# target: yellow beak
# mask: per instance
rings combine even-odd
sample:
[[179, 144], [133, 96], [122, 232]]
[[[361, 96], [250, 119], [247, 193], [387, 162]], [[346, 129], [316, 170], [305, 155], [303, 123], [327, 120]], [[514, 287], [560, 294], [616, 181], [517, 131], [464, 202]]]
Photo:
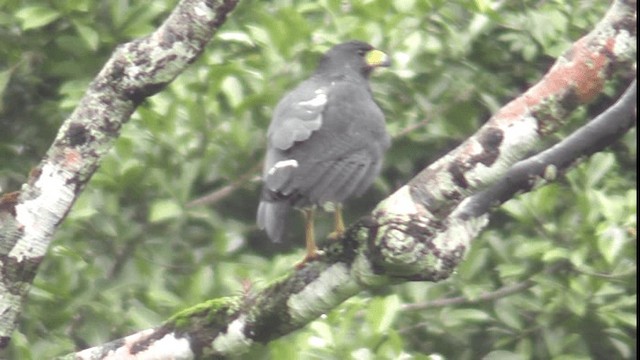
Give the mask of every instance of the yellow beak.
[[365, 60], [368, 65], [372, 67], [385, 67], [391, 65], [391, 58], [385, 53], [379, 50], [375, 49], [368, 52], [365, 56]]

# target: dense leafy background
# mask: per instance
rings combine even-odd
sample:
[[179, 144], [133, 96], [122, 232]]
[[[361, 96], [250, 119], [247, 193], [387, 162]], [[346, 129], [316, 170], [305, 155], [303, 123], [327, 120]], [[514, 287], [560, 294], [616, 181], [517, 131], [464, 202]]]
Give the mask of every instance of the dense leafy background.
[[[486, 0], [318, 1], [243, 1], [199, 60], [166, 89], [142, 104], [61, 227], [35, 281], [9, 355], [16, 359], [41, 359], [98, 344], [159, 323], [178, 310], [210, 298], [254, 291], [290, 270], [303, 251], [299, 240], [280, 246], [271, 245], [253, 223], [260, 185], [256, 178], [265, 145], [265, 132], [273, 106], [284, 92], [311, 72], [320, 54], [335, 43], [354, 38], [366, 40], [393, 54], [394, 67], [378, 72], [372, 81], [376, 97], [385, 111], [394, 141], [381, 178], [366, 196], [347, 205], [349, 218], [359, 217], [421, 169], [474, 131], [499, 107], [537, 81], [562, 51], [593, 27], [607, 9], [605, 1], [490, 1]], [[613, 149], [588, 159], [559, 182], [508, 202], [494, 217], [454, 276], [441, 283], [413, 283], [359, 295], [301, 330], [246, 356], [258, 359], [436, 359], [438, 354], [449, 359], [541, 359], [636, 358], [636, 151], [635, 130]], [[149, 33], [166, 17], [176, 1], [2, 0], [0, 10], [0, 190], [15, 191], [44, 154], [62, 120], [74, 109], [86, 86], [118, 44]], [[460, 297], [474, 300], [481, 294], [532, 279], [532, 288], [490, 301], [442, 306], [431, 301]], [[569, 118], [568, 129], [605, 108], [616, 95], [611, 90], [608, 97]], [[233, 190], [215, 203], [189, 207], [191, 201], [231, 184]], [[327, 232], [327, 216], [317, 231]]]

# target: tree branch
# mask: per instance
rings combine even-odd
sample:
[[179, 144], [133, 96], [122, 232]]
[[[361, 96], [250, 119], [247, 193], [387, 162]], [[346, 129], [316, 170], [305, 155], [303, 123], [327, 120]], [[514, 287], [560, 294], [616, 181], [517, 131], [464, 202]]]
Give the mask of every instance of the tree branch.
[[409, 304], [403, 306], [401, 311], [418, 311], [425, 310], [430, 308], [464, 304], [474, 304], [486, 301], [491, 301], [503, 298], [508, 296], [528, 289], [534, 286], [536, 283], [531, 280], [527, 280], [521, 282], [504, 286], [496, 290], [484, 293], [475, 298], [471, 299], [463, 296], [441, 299], [425, 302]]
[[0, 283], [0, 297], [2, 304], [0, 319], [0, 350], [7, 346], [21, 309], [21, 304], [29, 289], [38, 267], [45, 255], [55, 230], [62, 221], [98, 166], [101, 159], [111, 148], [123, 125], [143, 100], [161, 90], [188, 66], [202, 51], [213, 35], [236, 5], [237, 0], [210, 1], [196, 0], [183, 0], [155, 33], [122, 45], [116, 49], [106, 64], [91, 84], [76, 109], [61, 127], [55, 140], [42, 161], [31, 173], [27, 182], [19, 192], [5, 194], [0, 200], [0, 269], [2, 276]]
[[191, 201], [186, 204], [187, 207], [193, 207], [211, 205], [223, 200], [232, 194], [236, 190], [248, 182], [260, 176], [259, 170], [261, 169], [263, 162], [260, 161], [255, 164], [247, 171], [230, 183], [208, 194]]
[[527, 192], [542, 182], [555, 180], [561, 172], [565, 171], [573, 165], [579, 159], [600, 151], [615, 141], [627, 132], [631, 127], [635, 125], [637, 108], [636, 100], [637, 96], [637, 81], [634, 80], [622, 96], [615, 104], [586, 125], [579, 129], [562, 141], [549, 149], [516, 164], [508, 171], [504, 177], [489, 188], [467, 199], [466, 203], [460, 206], [457, 212], [460, 218], [477, 217], [489, 212], [490, 208], [501, 204], [515, 196], [519, 192]]
[[568, 114], [580, 105], [594, 100], [600, 93], [606, 81], [627, 79], [635, 72], [636, 50], [635, 1], [616, 1], [594, 31], [576, 42], [557, 62], [540, 82], [500, 110], [493, 118], [465, 143], [423, 171], [408, 184], [379, 204], [372, 214], [350, 227], [343, 238], [326, 246], [321, 258], [271, 284], [257, 293], [208, 301], [178, 313], [158, 328], [146, 330], [108, 344], [85, 350], [74, 355], [79, 359], [100, 359], [112, 356], [141, 356], [159, 358], [185, 358], [200, 357], [221, 358], [238, 356], [257, 343], [264, 343], [298, 329], [362, 290], [411, 280], [438, 281], [447, 278], [464, 256], [471, 242], [487, 223], [487, 215], [471, 216], [465, 209], [471, 201], [462, 200], [489, 187], [504, 176], [513, 165], [538, 146], [542, 138], [559, 128]]

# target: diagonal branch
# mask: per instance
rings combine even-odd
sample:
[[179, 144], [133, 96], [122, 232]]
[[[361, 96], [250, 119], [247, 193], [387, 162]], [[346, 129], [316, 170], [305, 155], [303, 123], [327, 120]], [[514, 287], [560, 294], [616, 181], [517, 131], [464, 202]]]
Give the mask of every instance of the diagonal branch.
[[42, 161], [31, 173], [27, 182], [19, 192], [5, 194], [0, 200], [0, 297], [2, 301], [0, 314], [0, 350], [7, 346], [21, 309], [21, 304], [29, 289], [38, 267], [45, 255], [54, 233], [99, 165], [100, 161], [112, 146], [122, 127], [142, 101], [162, 89], [195, 60], [235, 6], [238, 0], [182, 0], [161, 27], [151, 35], [122, 45], [116, 49], [109, 60], [94, 80], [75, 110], [61, 127], [55, 140]]

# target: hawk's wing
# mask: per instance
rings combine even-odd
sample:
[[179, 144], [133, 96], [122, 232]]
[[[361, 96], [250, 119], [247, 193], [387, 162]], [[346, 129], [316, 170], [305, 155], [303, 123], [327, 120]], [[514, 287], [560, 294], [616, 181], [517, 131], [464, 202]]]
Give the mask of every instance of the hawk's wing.
[[323, 121], [322, 117], [325, 106], [328, 100], [328, 96], [329, 86], [320, 86], [313, 78], [306, 81], [285, 96], [278, 104], [274, 112], [272, 120], [268, 130], [268, 136], [269, 146], [281, 150], [289, 149], [296, 142], [303, 141], [309, 138], [314, 131], [320, 129]]

